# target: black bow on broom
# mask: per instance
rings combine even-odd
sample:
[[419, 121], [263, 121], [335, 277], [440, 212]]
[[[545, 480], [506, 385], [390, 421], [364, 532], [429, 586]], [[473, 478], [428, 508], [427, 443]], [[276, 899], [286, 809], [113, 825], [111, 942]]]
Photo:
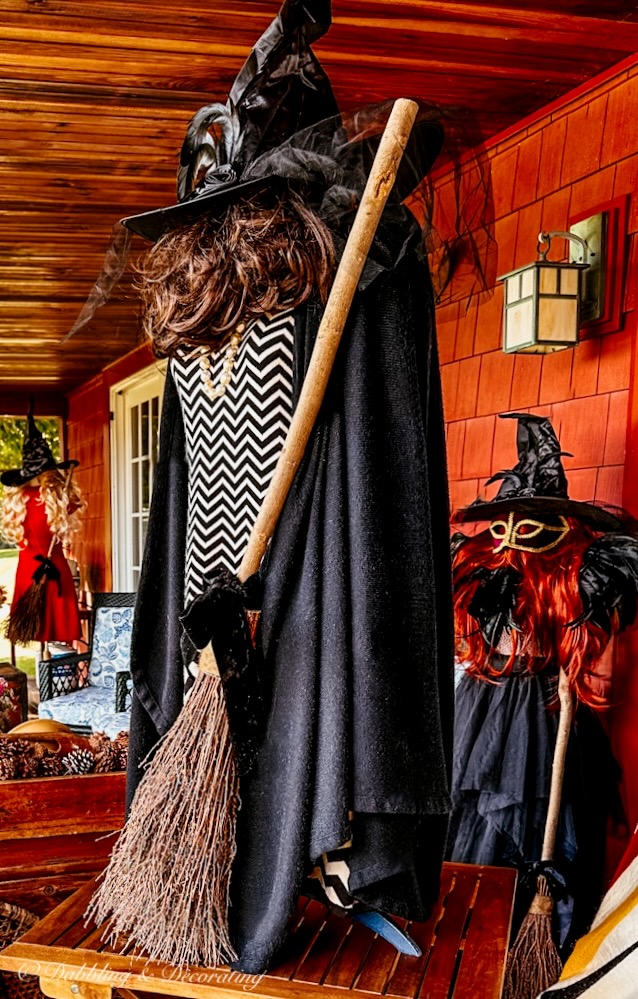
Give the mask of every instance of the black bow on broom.
[[262, 726], [264, 711], [261, 677], [259, 666], [260, 658], [255, 649], [245, 611], [258, 609], [261, 598], [261, 584], [258, 572], [242, 584], [236, 576], [224, 567], [217, 567], [205, 576], [206, 592], [192, 600], [180, 620], [193, 645], [200, 650], [212, 643], [223, 686], [230, 731], [235, 752], [235, 761], [240, 775], [251, 769]]
[[522, 897], [531, 899], [535, 892], [539, 877], [543, 876], [547, 884], [549, 894], [553, 901], [557, 912], [557, 936], [559, 951], [570, 933], [574, 909], [574, 894], [567, 874], [554, 860], [546, 861], [526, 862], [519, 870], [519, 885]]
[[42, 555], [37, 555], [34, 560], [41, 563], [32, 575], [32, 579], [34, 583], [38, 584], [42, 581], [49, 581], [57, 583], [58, 591], [58, 596], [62, 596], [61, 587], [61, 576], [60, 572], [51, 559]]

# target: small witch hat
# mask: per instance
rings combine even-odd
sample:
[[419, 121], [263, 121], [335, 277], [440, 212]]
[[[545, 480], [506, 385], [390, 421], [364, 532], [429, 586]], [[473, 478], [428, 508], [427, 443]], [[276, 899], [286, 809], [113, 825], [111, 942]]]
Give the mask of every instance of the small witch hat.
[[512, 469], [500, 471], [487, 480], [486, 485], [502, 480], [497, 495], [491, 500], [485, 501], [479, 498], [455, 514], [454, 521], [463, 523], [496, 519], [511, 512], [528, 513], [537, 516], [542, 513], [577, 518], [590, 524], [599, 530], [619, 530], [622, 526], [620, 519], [608, 510], [594, 504], [569, 499], [567, 480], [560, 457], [571, 454], [562, 450], [549, 418], [523, 413], [498, 414], [502, 419], [518, 419], [517, 440], [518, 462]]
[[22, 446], [23, 463], [21, 468], [17, 469], [6, 470], [0, 474], [0, 482], [5, 486], [14, 487], [23, 485], [46, 471], [57, 469], [67, 469], [72, 466], [77, 466], [78, 462], [74, 460], [68, 460], [61, 462], [56, 462], [49, 445], [36, 424], [33, 416], [34, 402], [31, 398], [27, 419], [27, 426]]

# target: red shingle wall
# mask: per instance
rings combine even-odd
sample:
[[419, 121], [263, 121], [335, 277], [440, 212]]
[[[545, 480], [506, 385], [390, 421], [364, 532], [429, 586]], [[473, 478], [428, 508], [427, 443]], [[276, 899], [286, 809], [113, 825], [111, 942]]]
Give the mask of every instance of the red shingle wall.
[[[495, 234], [498, 245], [498, 275], [534, 260], [539, 230], [565, 230], [571, 217], [619, 196], [631, 196], [622, 295], [623, 325], [621, 331], [584, 340], [576, 349], [545, 356], [505, 355], [502, 351], [502, 286], [498, 285], [492, 298], [466, 310], [459, 305], [439, 308], [437, 319], [448, 436], [448, 457], [453, 510], [476, 498], [489, 475], [516, 462], [515, 422], [498, 420], [499, 411], [529, 410], [551, 416], [563, 447], [575, 456], [564, 460], [572, 498], [602, 501], [626, 506], [638, 517], [638, 478], [634, 456], [638, 450], [638, 408], [633, 375], [636, 323], [635, 301], [638, 234], [638, 60], [566, 102], [529, 121], [525, 127], [494, 142], [489, 149], [495, 205]], [[638, 822], [638, 668], [638, 642], [634, 631], [616, 657], [615, 686], [624, 703], [612, 716], [612, 742], [626, 776], [625, 795], [632, 824]]]
[[78, 458], [80, 465], [75, 475], [88, 504], [81, 533], [75, 543], [73, 553], [80, 567], [83, 588], [92, 592], [109, 591], [112, 584], [111, 563], [110, 444], [110, 388], [118, 382], [134, 374], [152, 362], [152, 357], [147, 347], [143, 346], [132, 352], [68, 395], [67, 439], [69, 457]]
[[437, 318], [448, 435], [448, 454], [453, 508], [476, 496], [490, 472], [511, 465], [515, 455], [513, 424], [497, 419], [496, 413], [511, 410], [530, 410], [550, 415], [564, 447], [575, 455], [565, 460], [573, 498], [622, 503], [632, 348], [636, 327], [635, 301], [635, 260], [638, 224], [638, 66], [611, 79], [490, 148], [499, 275], [533, 260], [539, 229], [566, 230], [569, 217], [622, 195], [631, 195], [627, 256], [630, 264], [623, 289], [623, 331], [584, 341], [578, 348], [544, 356], [502, 354], [502, 285], [497, 286], [492, 299], [466, 309], [458, 305], [440, 308]]

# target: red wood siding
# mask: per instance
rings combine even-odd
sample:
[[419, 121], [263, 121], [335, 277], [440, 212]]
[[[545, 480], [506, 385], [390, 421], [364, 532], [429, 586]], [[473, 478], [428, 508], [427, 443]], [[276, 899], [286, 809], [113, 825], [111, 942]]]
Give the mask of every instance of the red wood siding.
[[[499, 411], [529, 410], [551, 416], [563, 447], [575, 457], [564, 459], [573, 498], [624, 505], [638, 516], [636, 461], [638, 446], [638, 394], [635, 387], [636, 314], [635, 302], [638, 231], [638, 60], [574, 95], [493, 141], [487, 148], [492, 170], [499, 275], [534, 259], [538, 230], [566, 230], [569, 218], [619, 196], [629, 196], [629, 231], [624, 262], [629, 262], [622, 290], [622, 331], [585, 340], [578, 348], [546, 356], [506, 355], [501, 350], [502, 286], [497, 286], [491, 299], [472, 305], [466, 313], [458, 306], [446, 306], [438, 311], [452, 507], [458, 508], [482, 493], [484, 480], [492, 473], [515, 462], [515, 425], [497, 418]], [[638, 635], [624, 638], [615, 660], [614, 690], [622, 705], [611, 714], [613, 747], [626, 775], [624, 792], [631, 825], [638, 821], [638, 774], [631, 776], [638, 753], [638, 671], [630, 668], [638, 653]]]
[[108, 591], [112, 586], [111, 563], [110, 448], [109, 444], [110, 432], [109, 397], [111, 386], [134, 374], [152, 362], [152, 356], [147, 346], [142, 346], [107, 368], [68, 396], [67, 444], [69, 456], [79, 459], [80, 465], [76, 473], [77, 480], [88, 503], [88, 508], [81, 533], [74, 545], [74, 554], [80, 566], [83, 588], [93, 592]]

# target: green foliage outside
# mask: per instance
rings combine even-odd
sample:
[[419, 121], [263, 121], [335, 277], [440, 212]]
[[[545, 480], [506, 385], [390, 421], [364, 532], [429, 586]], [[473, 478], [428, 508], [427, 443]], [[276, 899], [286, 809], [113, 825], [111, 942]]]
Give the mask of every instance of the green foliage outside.
[[29, 656], [16, 656], [16, 666], [24, 672], [29, 677], [35, 677], [36, 660], [34, 655]]
[[[22, 467], [22, 446], [27, 424], [26, 420], [9, 417], [0, 417], [0, 470]], [[59, 458], [60, 454], [60, 431], [59, 420], [55, 418], [36, 419], [37, 425], [44, 435], [50, 446], [54, 457]], [[14, 548], [14, 546], [0, 538], [0, 549]], [[0, 503], [2, 502], [3, 488], [0, 483]]]

